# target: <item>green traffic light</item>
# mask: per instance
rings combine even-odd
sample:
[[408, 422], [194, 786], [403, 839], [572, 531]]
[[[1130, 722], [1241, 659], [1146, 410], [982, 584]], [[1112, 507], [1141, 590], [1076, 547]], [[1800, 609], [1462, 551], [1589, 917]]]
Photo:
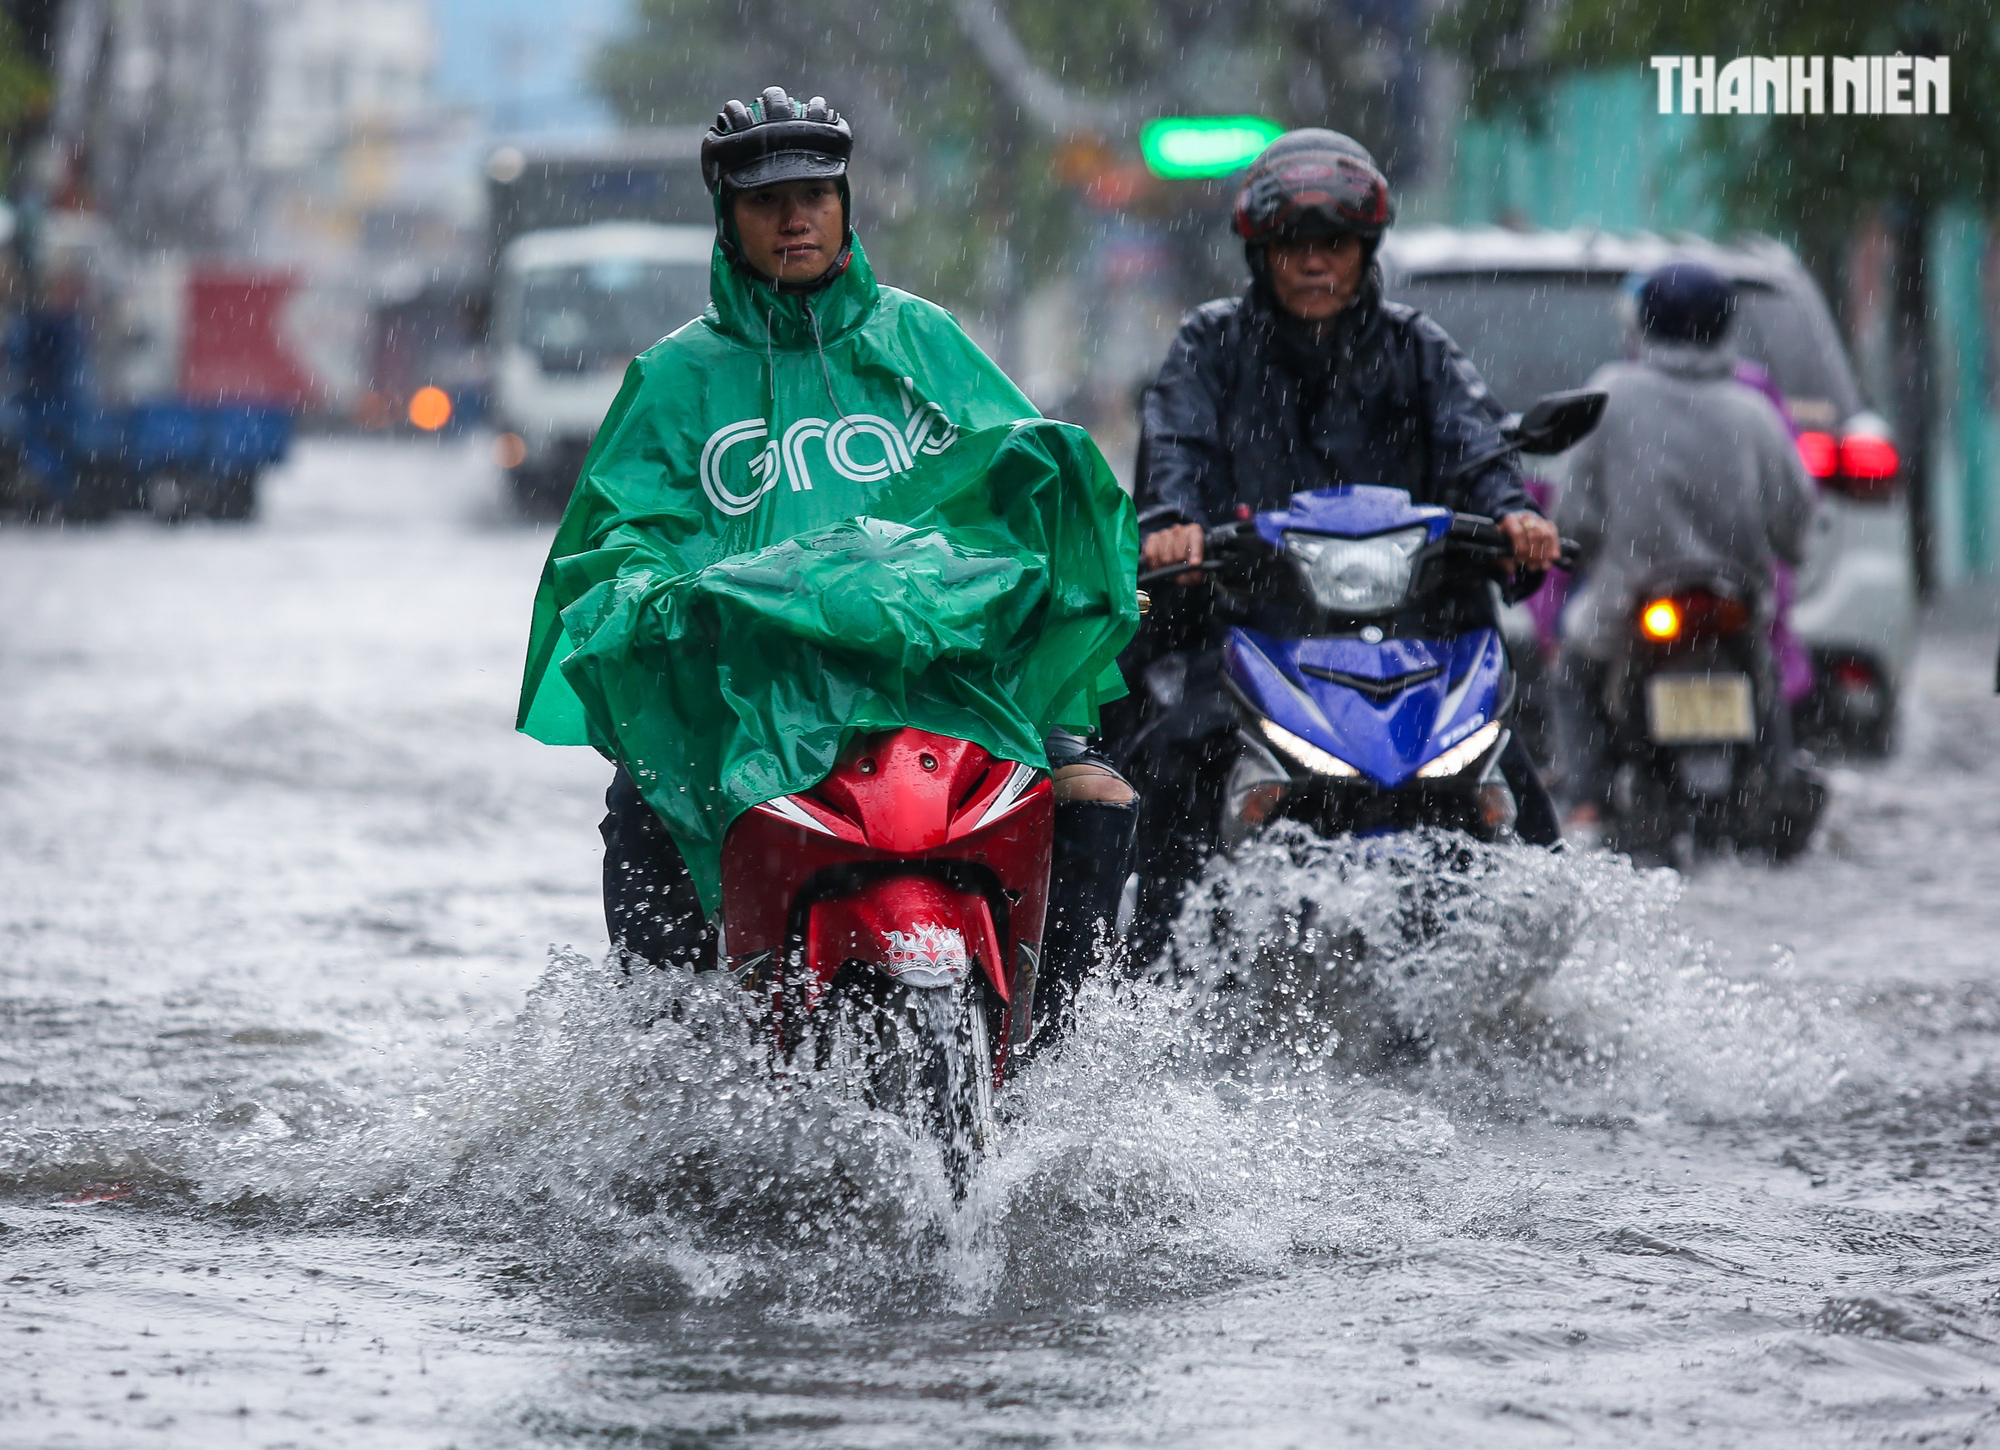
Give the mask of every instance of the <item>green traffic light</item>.
[[1273, 122], [1254, 116], [1163, 118], [1146, 123], [1141, 129], [1140, 148], [1145, 164], [1154, 175], [1164, 179], [1194, 179], [1224, 176], [1248, 166], [1284, 129]]

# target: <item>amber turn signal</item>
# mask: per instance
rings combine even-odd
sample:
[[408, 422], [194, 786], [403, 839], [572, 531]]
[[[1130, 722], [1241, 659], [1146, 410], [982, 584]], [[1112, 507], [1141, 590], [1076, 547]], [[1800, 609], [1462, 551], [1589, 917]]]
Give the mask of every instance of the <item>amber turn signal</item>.
[[1663, 598], [1650, 601], [1641, 612], [1640, 620], [1641, 628], [1647, 638], [1657, 641], [1669, 641], [1678, 637], [1682, 629], [1682, 615], [1679, 607], [1672, 599]]

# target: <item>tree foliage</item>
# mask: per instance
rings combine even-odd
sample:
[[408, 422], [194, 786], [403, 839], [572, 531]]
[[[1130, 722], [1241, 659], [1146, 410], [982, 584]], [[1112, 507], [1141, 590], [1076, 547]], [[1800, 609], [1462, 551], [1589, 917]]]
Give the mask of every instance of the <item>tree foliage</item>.
[[44, 116], [52, 100], [52, 88], [47, 74], [30, 51], [15, 21], [9, 16], [0, 13], [0, 170], [11, 172], [14, 152], [24, 127]]
[[1652, 55], [1770, 56], [1857, 55], [1950, 55], [1955, 103], [1949, 116], [1734, 116], [1705, 118], [1702, 143], [1717, 164], [1728, 212], [1735, 222], [1807, 236], [1851, 221], [1857, 209], [1881, 203], [1914, 204], [1928, 210], [1953, 200], [1991, 208], [2000, 197], [2000, 110], [1983, 103], [1985, 78], [2000, 73], [2000, 24], [1990, 0], [1939, 0], [1861, 7], [1844, 0], [1772, 0], [1750, 7], [1733, 0], [1541, 0], [1464, 0], [1437, 33], [1484, 78], [1473, 90], [1474, 107], [1488, 114], [1511, 111], [1535, 121], [1532, 98], [1561, 70], [1643, 63]]

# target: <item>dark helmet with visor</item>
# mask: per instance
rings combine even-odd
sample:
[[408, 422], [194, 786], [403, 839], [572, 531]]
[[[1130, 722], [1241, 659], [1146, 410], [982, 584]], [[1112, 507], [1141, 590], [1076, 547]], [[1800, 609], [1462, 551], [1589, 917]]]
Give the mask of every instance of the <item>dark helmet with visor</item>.
[[802, 290], [817, 290], [844, 272], [852, 254], [852, 208], [847, 173], [853, 142], [849, 124], [820, 96], [801, 103], [774, 85], [749, 104], [730, 99], [703, 137], [700, 149], [701, 170], [709, 191], [719, 199], [718, 226], [722, 250], [734, 266], [761, 277], [740, 252], [730, 201], [736, 194], [789, 182], [824, 179], [836, 183], [843, 205], [844, 235], [841, 255], [825, 275]]
[[1261, 259], [1262, 249], [1272, 242], [1352, 235], [1362, 238], [1371, 254], [1395, 216], [1387, 181], [1368, 150], [1348, 136], [1319, 127], [1289, 131], [1272, 142], [1253, 164], [1234, 206], [1234, 227], [1250, 250], [1253, 269]]

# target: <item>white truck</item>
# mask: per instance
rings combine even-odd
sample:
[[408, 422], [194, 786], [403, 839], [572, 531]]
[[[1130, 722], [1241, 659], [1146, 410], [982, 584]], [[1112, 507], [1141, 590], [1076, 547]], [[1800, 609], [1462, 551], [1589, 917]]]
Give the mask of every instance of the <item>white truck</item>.
[[700, 313], [707, 301], [707, 271], [713, 240], [712, 206], [698, 167], [700, 128], [632, 129], [607, 136], [498, 146], [486, 163], [493, 295], [487, 342], [497, 454], [520, 512], [538, 519], [561, 513], [586, 453], [632, 357]]
[[527, 518], [559, 516], [597, 430], [633, 357], [701, 313], [706, 304], [713, 232], [703, 227], [619, 221], [528, 232], [505, 244], [497, 270], [491, 340], [495, 458], [505, 468], [515, 506]]

